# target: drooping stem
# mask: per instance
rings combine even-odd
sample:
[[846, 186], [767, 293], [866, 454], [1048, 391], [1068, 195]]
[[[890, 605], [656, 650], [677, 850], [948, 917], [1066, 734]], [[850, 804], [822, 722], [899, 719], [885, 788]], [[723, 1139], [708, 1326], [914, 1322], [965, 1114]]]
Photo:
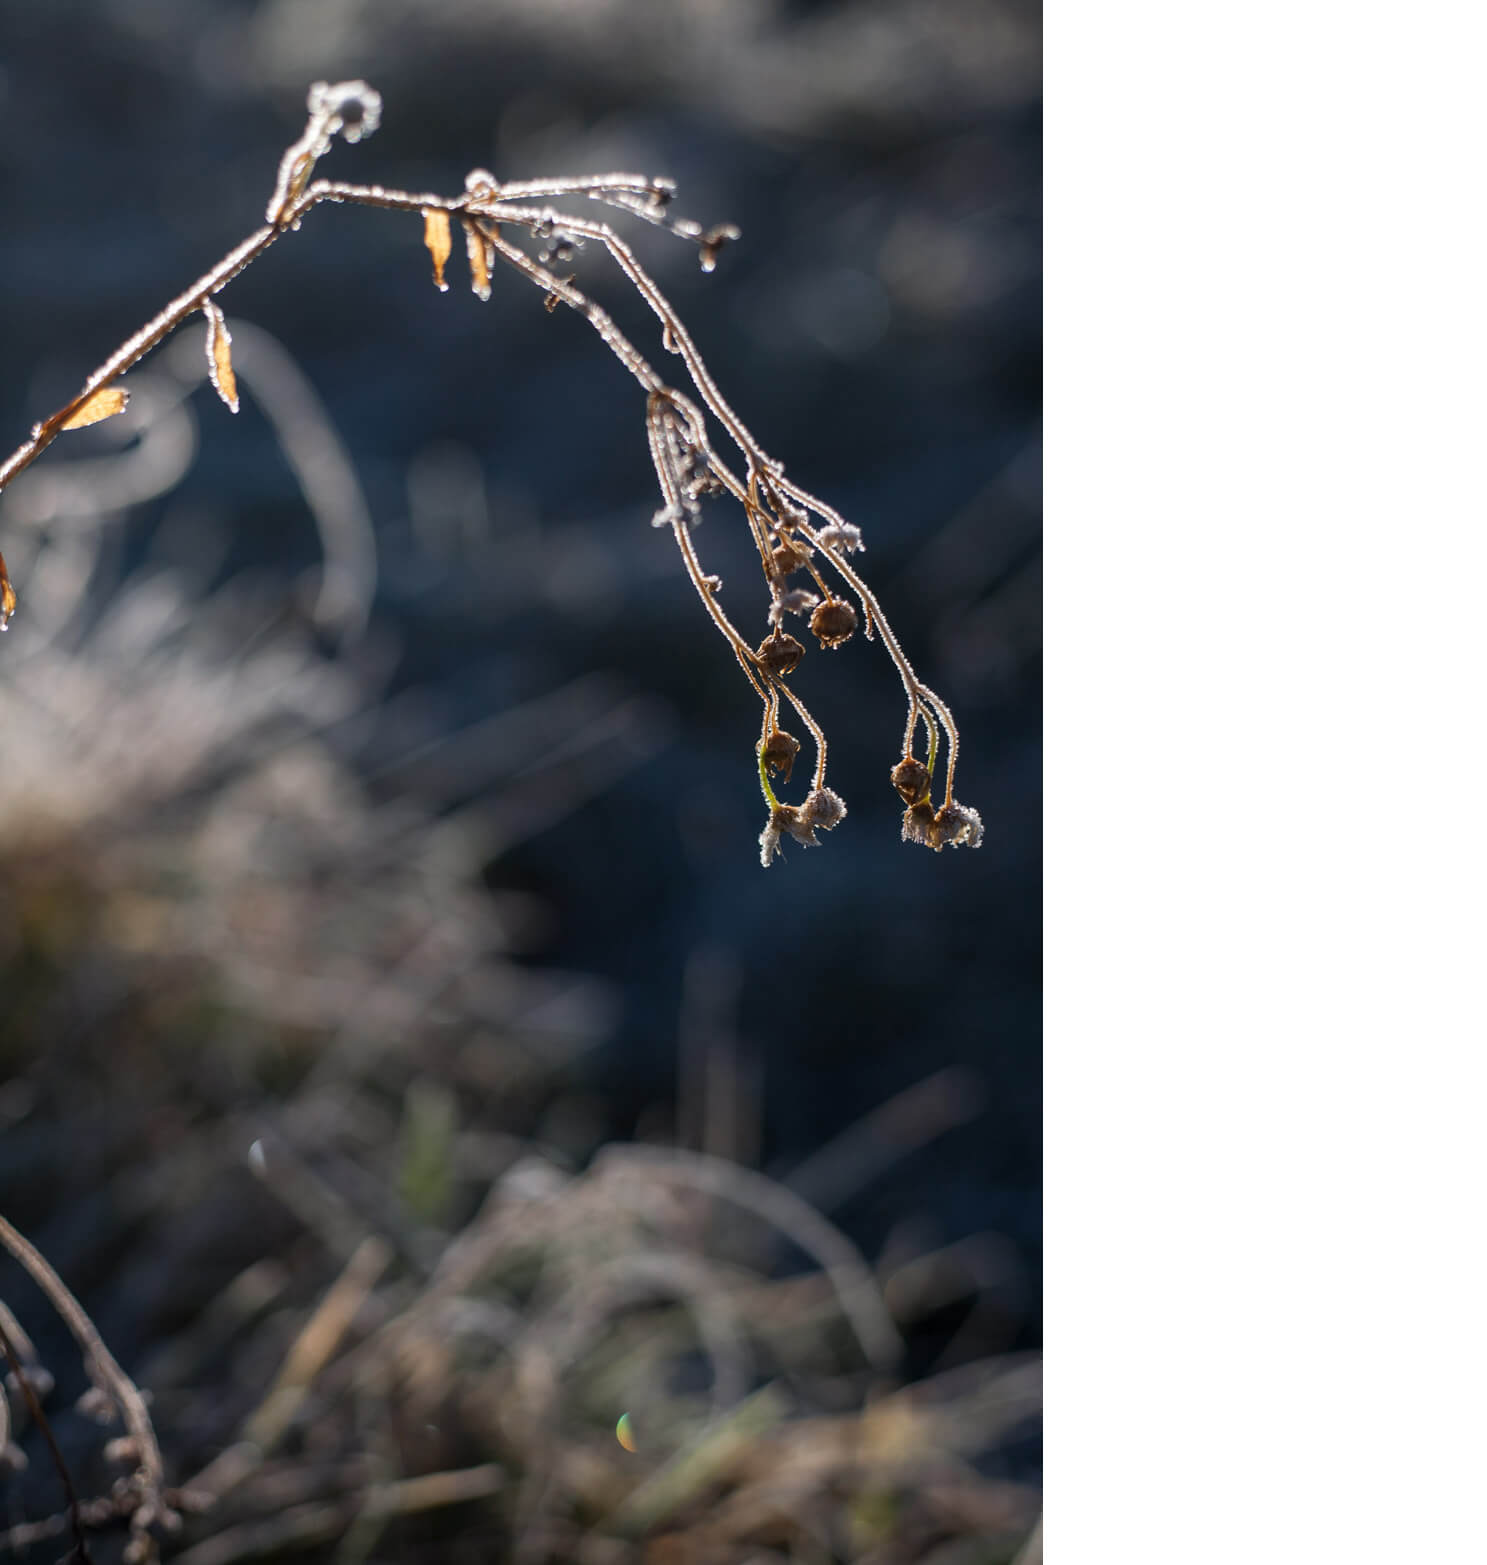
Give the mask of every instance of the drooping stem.
[[[793, 690], [765, 667], [717, 601], [717, 579], [704, 575], [690, 534], [703, 493], [726, 491], [743, 508], [770, 593], [770, 624], [810, 603], [809, 594], [788, 595], [776, 548], [798, 537], [825, 556], [861, 605], [863, 635], [870, 640], [877, 626], [909, 701], [903, 753], [912, 757], [918, 722], [926, 724], [930, 775], [938, 759], [941, 729], [948, 743], [944, 803], [951, 804], [960, 739], [949, 707], [918, 678], [866, 582], [844, 557], [861, 540], [836, 511], [788, 479], [725, 399], [681, 319], [624, 239], [609, 224], [557, 211], [546, 200], [577, 196], [610, 205], [700, 245], [704, 269], [710, 270], [718, 247], [738, 231], [726, 225], [704, 233], [700, 225], [666, 210], [675, 185], [668, 179], [615, 172], [502, 183], [482, 168], [470, 172], [463, 192], [454, 196], [311, 178], [335, 135], [353, 141], [377, 128], [381, 98], [363, 82], [313, 85], [305, 130], [281, 158], [266, 223], [169, 304], [97, 368], [74, 398], [33, 429], [30, 438], [0, 466], [0, 488], [31, 464], [62, 430], [106, 413], [86, 405], [286, 233], [296, 230], [314, 208], [327, 202], [422, 214], [439, 284], [449, 251], [449, 216], [458, 216], [465, 231], [473, 288], [488, 299], [490, 265], [498, 257], [544, 291], [550, 306], [559, 301], [580, 312], [646, 393], [648, 439], [665, 506], [657, 522], [670, 525], [695, 588], [765, 706], [760, 779], [767, 799], [776, 805], [762, 757], [783, 691], [817, 740], [816, 790], [824, 786], [826, 738]], [[606, 311], [564, 277], [505, 238], [502, 225], [517, 225], [558, 244], [598, 242], [661, 322], [663, 347], [681, 357], [703, 409], [666, 382]], [[716, 418], [744, 458], [744, 476], [734, 474], [711, 447], [703, 407]], [[0, 559], [0, 629], [15, 605]], [[822, 595], [833, 596], [815, 562], [806, 564]]]
[[[910, 752], [915, 716], [921, 702], [927, 703], [934, 711], [944, 729], [948, 744], [946, 771], [945, 804], [951, 803], [958, 750], [958, 732], [948, 705], [919, 680], [872, 592], [858, 572], [849, 564], [841, 550], [824, 542], [818, 531], [803, 521], [797, 524], [808, 540], [824, 554], [858, 597], [866, 614], [872, 615], [879, 627], [883, 643], [900, 675], [910, 706], [907, 734], [906, 753]], [[802, 504], [821, 515], [835, 515], [821, 508], [815, 498], [791, 483], [781, 480], [782, 487]]]

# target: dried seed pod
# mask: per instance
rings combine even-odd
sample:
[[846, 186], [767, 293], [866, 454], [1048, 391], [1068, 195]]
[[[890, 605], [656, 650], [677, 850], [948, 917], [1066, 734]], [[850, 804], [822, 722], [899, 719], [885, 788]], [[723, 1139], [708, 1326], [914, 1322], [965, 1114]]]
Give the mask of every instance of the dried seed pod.
[[852, 524], [844, 522], [835, 522], [821, 529], [816, 536], [823, 547], [836, 549], [845, 554], [860, 551], [864, 548], [860, 529]]
[[812, 551], [801, 540], [786, 537], [782, 539], [772, 551], [771, 559], [775, 573], [782, 578], [805, 566]]
[[800, 806], [778, 805], [772, 809], [769, 821], [760, 836], [761, 862], [766, 868], [779, 850], [782, 836], [787, 836], [807, 847], [820, 846], [816, 830], [829, 830], [839, 823], [847, 814], [844, 802], [833, 790], [822, 788], [813, 791]]
[[943, 847], [980, 847], [985, 830], [978, 812], [953, 800], [936, 812], [931, 801], [926, 798], [912, 804], [903, 817], [903, 841], [920, 843], [939, 853]]
[[893, 785], [907, 805], [912, 806], [927, 796], [931, 780], [927, 767], [912, 756], [906, 756], [891, 770], [890, 777]]
[[790, 635], [776, 628], [756, 649], [756, 657], [761, 668], [768, 674], [780, 677], [786, 676], [794, 670], [804, 653], [804, 645]]
[[829, 831], [845, 818], [847, 811], [844, 801], [832, 790], [824, 787], [815, 790], [807, 796], [800, 808], [801, 820], [810, 827]]
[[855, 609], [847, 601], [837, 598], [824, 599], [815, 609], [810, 620], [810, 628], [824, 648], [835, 649], [844, 644], [856, 630], [858, 621]]
[[911, 805], [904, 813], [902, 827], [902, 841], [909, 843], [918, 843], [938, 850], [941, 845], [938, 841], [934, 807], [930, 800], [924, 799]]
[[820, 600], [816, 593], [803, 589], [793, 589], [775, 598], [771, 605], [767, 615], [768, 623], [776, 627], [780, 626], [786, 613], [798, 615], [807, 613], [816, 607]]
[[780, 846], [781, 829], [776, 820], [776, 816], [773, 812], [770, 819], [759, 838], [761, 866], [768, 868], [779, 850]]
[[801, 747], [800, 741], [783, 730], [775, 729], [761, 747], [760, 754], [762, 762], [769, 772], [780, 777], [783, 784], [789, 782], [795, 759]]
[[984, 835], [984, 828], [979, 812], [952, 799], [935, 815], [935, 823], [941, 839], [940, 845], [977, 848], [981, 846]]

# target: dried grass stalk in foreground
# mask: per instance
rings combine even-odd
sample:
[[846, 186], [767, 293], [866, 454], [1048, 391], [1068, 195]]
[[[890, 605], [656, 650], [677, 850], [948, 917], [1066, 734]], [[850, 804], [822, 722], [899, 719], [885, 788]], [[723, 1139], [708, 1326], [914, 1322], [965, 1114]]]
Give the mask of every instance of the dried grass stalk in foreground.
[[[377, 206], [421, 216], [436, 285], [445, 291], [454, 218], [461, 224], [473, 292], [488, 300], [493, 263], [500, 259], [543, 289], [549, 310], [560, 302], [582, 313], [646, 392], [647, 435], [663, 501], [654, 523], [673, 531], [684, 565], [709, 615], [732, 649], [763, 707], [756, 753], [759, 779], [769, 813], [760, 841], [762, 863], [769, 865], [786, 837], [811, 847], [847, 814], [843, 800], [826, 785], [827, 740], [789, 680], [805, 648], [782, 628], [786, 616], [805, 617], [822, 648], [839, 648], [859, 627], [870, 640], [876, 632], [900, 676], [908, 703], [902, 756], [890, 776], [905, 805], [903, 838], [934, 848], [980, 845], [981, 817], [953, 797], [959, 737], [948, 705], [919, 680], [870, 589], [848, 557], [862, 549], [860, 530], [785, 476], [783, 465], [769, 457], [723, 397], [680, 319], [625, 242], [608, 224], [559, 212], [547, 201], [581, 196], [629, 213], [698, 244], [703, 270], [712, 271], [720, 248], [739, 234], [730, 224], [709, 228], [669, 214], [673, 181], [623, 173], [502, 183], [482, 168], [469, 173], [464, 193], [451, 197], [311, 178], [335, 135], [353, 143], [377, 129], [381, 97], [363, 81], [312, 85], [306, 131], [284, 154], [262, 226], [111, 354], [68, 404], [34, 427], [30, 437], [0, 467], [0, 489], [29, 465], [60, 433], [114, 415], [128, 397], [118, 378], [196, 311], [208, 319], [207, 352], [212, 383], [231, 411], [238, 411], [229, 335], [216, 297], [233, 278], [323, 201]], [[704, 496], [730, 497], [740, 505], [754, 541], [768, 592], [767, 633], [755, 647], [719, 603], [720, 580], [703, 572], [693, 535]], [[681, 357], [700, 403], [667, 383], [599, 306], [548, 267], [591, 239], [602, 245], [661, 321], [663, 348]], [[814, 743], [815, 763], [807, 794], [800, 804], [781, 803], [770, 779], [788, 780], [801, 742], [781, 726], [782, 701], [792, 708]], [[711, 444], [704, 407], [742, 456], [742, 473], [731, 470]], [[0, 630], [5, 628], [17, 602], [0, 557]], [[542, 246], [536, 258], [508, 242], [502, 226], [527, 230]], [[932, 790], [943, 741], [944, 782], [938, 804]], [[924, 759], [914, 753], [922, 724]]]
[[[107, 1455], [119, 1461], [134, 1464], [131, 1475], [117, 1484], [109, 1501], [114, 1515], [128, 1515], [131, 1539], [125, 1551], [126, 1565], [141, 1565], [157, 1556], [156, 1543], [150, 1529], [158, 1525], [170, 1531], [179, 1525], [179, 1516], [165, 1492], [164, 1464], [143, 1395], [113, 1357], [86, 1312], [40, 1253], [5, 1219], [0, 1216], [0, 1244], [30, 1276], [65, 1323], [81, 1352], [90, 1385], [78, 1407], [103, 1422], [121, 1420], [127, 1433], [108, 1444]], [[52, 1446], [78, 1532], [78, 1551], [85, 1551], [77, 1500], [59, 1452]], [[9, 1412], [4, 1385], [0, 1387], [0, 1406], [5, 1406], [0, 1444], [0, 1467], [15, 1460], [9, 1441]], [[24, 1349], [31, 1345], [11, 1320], [6, 1334], [7, 1358], [11, 1357], [10, 1341], [20, 1334]], [[34, 1367], [30, 1377], [35, 1395], [35, 1382], [41, 1378], [43, 1390], [49, 1387], [50, 1376], [38, 1376]], [[12, 1370], [20, 1381], [20, 1368]]]

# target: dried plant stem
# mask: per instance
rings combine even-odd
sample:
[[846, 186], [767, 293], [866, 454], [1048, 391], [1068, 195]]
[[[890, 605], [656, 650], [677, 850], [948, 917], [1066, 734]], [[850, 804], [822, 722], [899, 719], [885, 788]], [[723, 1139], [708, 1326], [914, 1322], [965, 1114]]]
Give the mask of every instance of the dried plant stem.
[[[919, 680], [880, 608], [875, 596], [860, 575], [844, 558], [841, 551], [826, 544], [808, 522], [800, 522], [799, 528], [809, 541], [824, 553], [861, 602], [865, 613], [873, 618], [880, 627], [884, 645], [899, 672], [910, 704], [905, 753], [911, 753], [914, 724], [922, 701], [931, 707], [944, 727], [948, 745], [944, 799], [947, 806], [951, 802], [959, 741], [957, 728], [949, 708], [939, 697]], [[814, 510], [818, 509], [814, 498], [793, 485], [787, 485], [788, 493]], [[933, 729], [931, 725], [931, 757], [929, 768], [932, 774], [934, 767]]]
[[616, 1199], [623, 1203], [631, 1190], [627, 1181], [638, 1175], [680, 1183], [754, 1212], [818, 1261], [831, 1284], [868, 1362], [880, 1371], [894, 1368], [904, 1345], [869, 1269], [855, 1245], [821, 1214], [789, 1190], [759, 1174], [703, 1153], [615, 1144], [603, 1149], [594, 1162], [594, 1173], [610, 1181]]
[[772, 465], [758, 443], [722, 395], [683, 323], [623, 239], [608, 225], [562, 215], [551, 208], [534, 209], [507, 208], [501, 220], [533, 226], [543, 226], [602, 243], [662, 323], [674, 351], [680, 355], [699, 394], [747, 458], [751, 467], [772, 470]]
[[50, 445], [73, 415], [97, 392], [112, 383], [162, 341], [171, 331], [280, 238], [283, 230], [267, 226], [252, 235], [169, 304], [123, 344], [91, 374], [80, 391], [68, 402], [33, 428], [31, 436], [0, 465], [0, 490], [6, 486]]
[[[11, 1374], [19, 1388], [33, 1420], [41, 1431], [63, 1488], [68, 1515], [73, 1532], [76, 1558], [84, 1565], [91, 1565], [78, 1497], [68, 1468], [40, 1402], [8, 1333], [0, 1326], [0, 1349]], [[9, 1439], [9, 1409], [4, 1388], [0, 1386], [0, 1403], [5, 1404], [5, 1421], [4, 1442], [0, 1442], [0, 1455]]]
[[226, 1565], [330, 1542], [342, 1535], [356, 1520], [385, 1520], [487, 1499], [500, 1493], [507, 1481], [505, 1473], [493, 1464], [387, 1482], [342, 1500], [304, 1503], [268, 1519], [240, 1524], [203, 1540], [176, 1557], [180, 1565]]
[[[207, 347], [212, 383], [235, 412], [236, 392], [226, 325], [212, 296], [322, 203], [359, 205], [420, 215], [440, 289], [451, 250], [451, 217], [460, 219], [475, 294], [489, 298], [491, 264], [498, 258], [543, 290], [550, 308], [560, 301], [581, 314], [647, 394], [647, 435], [664, 506], [656, 521], [671, 526], [683, 563], [714, 624], [727, 640], [764, 708], [759, 765], [771, 822], [761, 840], [767, 864], [780, 829], [808, 844], [846, 815], [843, 802], [825, 789], [826, 735], [784, 680], [804, 649], [780, 629], [785, 614], [808, 614], [822, 646], [839, 647], [858, 625], [856, 610], [832, 593], [810, 553], [820, 551], [858, 600], [865, 639], [879, 632], [909, 701], [902, 761], [892, 777], [907, 801], [904, 837], [935, 847], [980, 843], [980, 817], [953, 800], [960, 737], [947, 704], [919, 680], [872, 591], [844, 556], [861, 545], [860, 534], [830, 507], [785, 477], [723, 395], [683, 322], [626, 241], [609, 223], [558, 211], [546, 201], [582, 195], [698, 243], [704, 269], [711, 270], [719, 246], [739, 235], [727, 224], [710, 230], [666, 211], [674, 186], [667, 179], [620, 173], [502, 183], [483, 168], [469, 173], [463, 193], [450, 196], [310, 177], [336, 134], [354, 142], [377, 127], [381, 98], [362, 81], [311, 87], [305, 132], [283, 153], [266, 223], [117, 349], [67, 404], [34, 428], [29, 439], [0, 466], [0, 488], [26, 468], [61, 431], [117, 413], [125, 402], [112, 383], [191, 314], [201, 310], [208, 318]], [[716, 579], [704, 574], [690, 534], [706, 494], [726, 494], [739, 503], [759, 555], [769, 598], [770, 635], [756, 652], [721, 607]], [[663, 348], [681, 357], [702, 409], [666, 381], [601, 306], [545, 263], [587, 241], [598, 243], [661, 322]], [[763, 749], [776, 730], [781, 690], [808, 727], [818, 748], [812, 793], [803, 807], [782, 806], [771, 787]], [[710, 445], [704, 409], [717, 421], [745, 460], [743, 476], [735, 475]], [[942, 731], [948, 744], [942, 806], [937, 813], [928, 804]], [[547, 246], [536, 258], [509, 241], [502, 227], [524, 228]], [[805, 565], [822, 596], [786, 589], [785, 578]], [[0, 629], [15, 605], [0, 559]], [[919, 721], [928, 734], [928, 768], [912, 756]]]
[[170, 1526], [176, 1519], [164, 1496], [164, 1465], [143, 1396], [110, 1353], [89, 1316], [42, 1255], [4, 1217], [0, 1215], [0, 1242], [29, 1274], [66, 1325], [80, 1348], [90, 1380], [119, 1406], [138, 1464], [134, 1482], [141, 1501], [131, 1521], [137, 1533], [157, 1520]]

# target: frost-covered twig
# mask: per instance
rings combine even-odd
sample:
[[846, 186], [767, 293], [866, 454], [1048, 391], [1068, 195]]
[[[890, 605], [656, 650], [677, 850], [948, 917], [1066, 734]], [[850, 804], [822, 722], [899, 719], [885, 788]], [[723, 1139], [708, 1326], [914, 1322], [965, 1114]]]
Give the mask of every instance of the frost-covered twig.
[[[786, 616], [809, 616], [809, 627], [822, 648], [839, 648], [861, 624], [866, 637], [879, 636], [902, 681], [907, 701], [904, 748], [890, 778], [905, 803], [903, 838], [933, 847], [980, 845], [980, 816], [953, 797], [960, 738], [947, 704], [919, 680], [872, 591], [847, 557], [862, 548], [860, 531], [786, 476], [724, 397], [685, 326], [625, 240], [609, 224], [557, 210], [548, 201], [582, 197], [636, 216], [698, 245], [703, 269], [711, 272], [721, 247], [739, 236], [731, 225], [704, 227], [668, 211], [675, 185], [666, 178], [619, 173], [502, 183], [482, 168], [468, 174], [464, 192], [450, 196], [312, 178], [336, 135], [353, 142], [377, 129], [381, 97], [363, 81], [311, 86], [305, 132], [283, 155], [264, 224], [128, 339], [0, 467], [0, 490], [34, 461], [59, 434], [119, 413], [129, 397], [118, 378], [192, 314], [205, 316], [207, 366], [213, 386], [232, 412], [238, 407], [230, 334], [216, 298], [233, 278], [323, 203], [371, 206], [420, 216], [437, 286], [444, 291], [456, 220], [463, 234], [472, 290], [488, 300], [494, 264], [502, 261], [543, 290], [549, 310], [560, 302], [582, 314], [646, 393], [647, 435], [663, 503], [654, 520], [672, 530], [691, 580], [763, 704], [763, 721], [755, 755], [769, 817], [760, 841], [762, 862], [770, 864], [785, 836], [809, 846], [846, 816], [845, 803], [825, 785], [828, 742], [788, 681], [806, 648], [782, 627]], [[767, 634], [754, 646], [719, 603], [720, 582], [704, 572], [692, 535], [706, 497], [729, 497], [741, 506], [759, 557], [768, 595]], [[680, 357], [699, 404], [666, 381], [598, 303], [551, 268], [590, 240], [603, 249], [660, 320], [662, 350]], [[798, 806], [780, 802], [770, 777], [786, 782], [801, 742], [778, 725], [782, 695], [816, 741], [816, 762], [808, 795]], [[742, 458], [742, 473], [732, 470], [708, 438], [709, 414]], [[14, 611], [16, 598], [0, 558], [0, 630]], [[525, 230], [543, 246], [535, 258], [510, 241], [504, 229]], [[931, 793], [942, 737], [946, 752], [941, 803]], [[835, 574], [858, 608], [830, 587], [822, 566]], [[808, 572], [815, 589], [789, 586], [790, 577]], [[923, 760], [916, 753], [921, 725], [925, 733]]]

